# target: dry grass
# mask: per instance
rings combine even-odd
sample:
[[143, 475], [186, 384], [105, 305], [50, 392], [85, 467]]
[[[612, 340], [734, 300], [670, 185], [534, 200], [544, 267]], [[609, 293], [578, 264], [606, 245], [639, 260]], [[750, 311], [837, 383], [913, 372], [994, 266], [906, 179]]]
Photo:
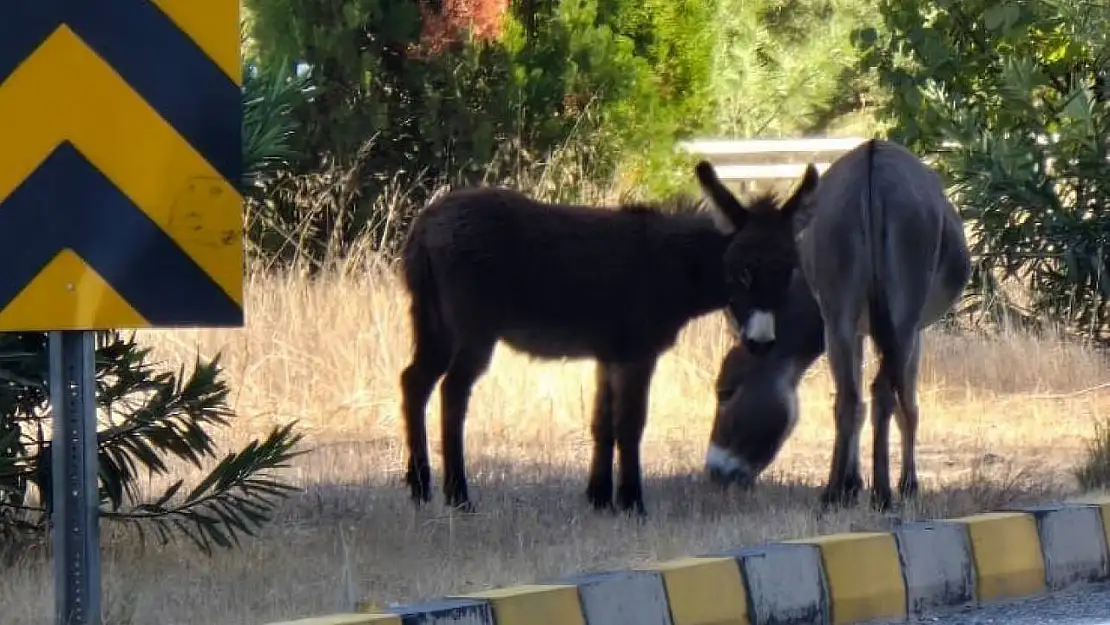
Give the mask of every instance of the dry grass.
[[[815, 492], [826, 475], [831, 439], [831, 384], [823, 359], [811, 371], [802, 388], [803, 420], [765, 481], [753, 493], [718, 492], [699, 479], [713, 408], [712, 383], [728, 339], [718, 315], [697, 320], [685, 330], [679, 346], [662, 359], [655, 379], [644, 446], [648, 522], [640, 525], [618, 516], [592, 514], [583, 498], [589, 452], [588, 409], [593, 383], [590, 362], [537, 363], [499, 346], [491, 370], [476, 386], [466, 440], [472, 489], [480, 514], [465, 518], [445, 513], [440, 493], [432, 506], [416, 511], [400, 484], [403, 455], [396, 378], [409, 357], [407, 303], [392, 277], [373, 272], [309, 283], [295, 279], [254, 279], [248, 286], [248, 328], [238, 331], [149, 331], [145, 336], [170, 363], [223, 351], [241, 420], [225, 442], [232, 447], [291, 417], [301, 420], [313, 450], [299, 461], [291, 478], [305, 490], [282, 507], [278, 520], [240, 550], [204, 558], [183, 544], [139, 550], [134, 538], [106, 525], [104, 558], [105, 624], [248, 625], [345, 609], [353, 599], [398, 602], [726, 548], [770, 539], [884, 526], [890, 521], [865, 509], [818, 515]], [[929, 335], [921, 383], [922, 420], [919, 450], [923, 497], [902, 514], [907, 518], [944, 516], [1064, 495], [1075, 488], [1069, 469], [1081, 462], [1095, 416], [1110, 409], [1110, 391], [1095, 388], [1106, 379], [1107, 366], [1100, 356], [1076, 346], [1020, 336], [991, 340], [934, 334]], [[2, 576], [0, 610], [5, 625], [52, 623], [52, 587], [49, 559], [33, 553]], [[438, 488], [438, 399], [433, 399], [428, 419]], [[868, 428], [864, 443], [865, 472], [870, 470]], [[897, 436], [891, 453], [897, 471]]]

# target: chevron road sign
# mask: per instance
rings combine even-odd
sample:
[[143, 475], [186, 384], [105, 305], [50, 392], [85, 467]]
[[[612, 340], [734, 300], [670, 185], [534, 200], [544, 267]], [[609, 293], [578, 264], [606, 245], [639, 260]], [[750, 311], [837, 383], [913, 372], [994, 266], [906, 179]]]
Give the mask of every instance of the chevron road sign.
[[56, 625], [97, 625], [101, 622], [98, 472], [93, 329], [242, 325], [241, 133], [239, 0], [0, 0], [0, 331], [50, 331], [50, 387], [53, 412], [53, 529]]
[[240, 43], [237, 0], [1, 0], [0, 5], [0, 315], [0, 331], [77, 330], [179, 326], [240, 326], [243, 322], [242, 298], [241, 141]]

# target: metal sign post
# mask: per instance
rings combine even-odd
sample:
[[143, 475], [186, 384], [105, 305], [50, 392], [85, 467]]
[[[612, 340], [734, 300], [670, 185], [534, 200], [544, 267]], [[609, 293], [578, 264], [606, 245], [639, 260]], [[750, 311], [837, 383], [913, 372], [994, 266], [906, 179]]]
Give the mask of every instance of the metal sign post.
[[87, 331], [56, 331], [49, 334], [51, 403], [53, 407], [53, 516], [52, 535], [57, 625], [96, 625], [100, 623], [101, 574], [99, 540], [97, 437], [95, 391], [94, 334]]

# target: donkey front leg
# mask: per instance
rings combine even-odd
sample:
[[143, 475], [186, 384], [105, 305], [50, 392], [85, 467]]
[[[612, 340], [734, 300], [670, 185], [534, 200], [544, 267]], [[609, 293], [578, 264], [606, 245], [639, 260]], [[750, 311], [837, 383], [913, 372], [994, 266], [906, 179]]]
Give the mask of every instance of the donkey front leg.
[[642, 484], [640, 456], [640, 444], [646, 423], [650, 384], [656, 363], [655, 357], [645, 360], [620, 364], [612, 369], [613, 410], [616, 418], [615, 429], [616, 444], [620, 455], [620, 482], [617, 493], [618, 506], [624, 511], [634, 511], [641, 516], [645, 514]]

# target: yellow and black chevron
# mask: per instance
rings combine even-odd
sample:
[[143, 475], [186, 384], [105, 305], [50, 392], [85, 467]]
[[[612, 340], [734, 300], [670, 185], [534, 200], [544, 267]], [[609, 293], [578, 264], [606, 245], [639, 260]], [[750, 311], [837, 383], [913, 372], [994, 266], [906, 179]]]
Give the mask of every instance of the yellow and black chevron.
[[0, 0], [0, 331], [87, 330], [121, 328], [243, 325], [243, 252], [240, 183], [242, 162], [239, 0]]

